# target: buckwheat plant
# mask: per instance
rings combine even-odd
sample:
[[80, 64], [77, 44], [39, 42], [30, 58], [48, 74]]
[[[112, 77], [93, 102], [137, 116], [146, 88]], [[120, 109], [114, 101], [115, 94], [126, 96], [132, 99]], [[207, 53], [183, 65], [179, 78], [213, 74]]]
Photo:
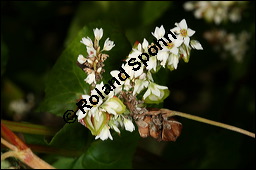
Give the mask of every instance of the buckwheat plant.
[[102, 80], [102, 74], [104, 71], [104, 61], [110, 56], [104, 53], [115, 47], [114, 42], [107, 38], [104, 43], [103, 47], [98, 46], [101, 40], [105, 30], [97, 28], [93, 29], [94, 34], [94, 38], [86, 37], [82, 38], [81, 42], [86, 46], [88, 56], [79, 55], [77, 61], [87, 75], [84, 81], [90, 85], [91, 89], [90, 94], [81, 95], [82, 102], [81, 106], [76, 113], [79, 122], [90, 130], [92, 134], [96, 136], [95, 139], [99, 139], [104, 140], [109, 139], [113, 140], [111, 133], [111, 129], [120, 134], [120, 127], [131, 132], [135, 130], [135, 126], [133, 122], [135, 122], [141, 137], [146, 137], [150, 136], [160, 141], [175, 141], [180, 134], [182, 128], [182, 124], [174, 119], [172, 115], [178, 115], [178, 112], [171, 112], [165, 109], [156, 110], [147, 108], [147, 104], [158, 104], [164, 101], [168, 96], [170, 92], [168, 87], [157, 84], [154, 80], [152, 74], [158, 72], [161, 67], [168, 69], [172, 71], [178, 68], [178, 64], [180, 60], [184, 60], [185, 62], [189, 62], [190, 53], [192, 49], [201, 50], [203, 49], [200, 43], [196, 40], [191, 39], [195, 32], [187, 26], [185, 18], [180, 22], [175, 24], [176, 27], [168, 30], [170, 34], [165, 35], [167, 31], [162, 27], [156, 27], [152, 34], [157, 41], [149, 43], [145, 38], [142, 43], [136, 42], [131, 51], [122, 64], [120, 70], [112, 70], [110, 73], [113, 78], [108, 84], [104, 84]]

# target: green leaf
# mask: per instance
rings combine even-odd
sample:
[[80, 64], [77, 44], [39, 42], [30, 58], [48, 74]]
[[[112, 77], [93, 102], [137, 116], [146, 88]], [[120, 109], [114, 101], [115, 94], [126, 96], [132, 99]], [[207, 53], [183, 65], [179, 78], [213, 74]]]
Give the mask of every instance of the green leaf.
[[90, 131], [85, 127], [79, 123], [78, 122], [74, 122], [76, 123], [67, 124], [58, 132], [57, 132], [55, 136], [54, 136], [49, 144], [54, 147], [65, 149], [69, 150], [76, 151], [78, 155], [82, 153], [82, 152], [88, 145], [93, 139], [92, 140], [93, 136], [91, 134], [90, 136]]
[[80, 42], [83, 37], [89, 37], [94, 40], [93, 28], [103, 28], [104, 31], [103, 36], [100, 42], [101, 47], [102, 47], [106, 38], [109, 37], [116, 45], [108, 54], [111, 56], [106, 60], [104, 70], [105, 68], [105, 72], [102, 76], [106, 79], [111, 79], [110, 71], [114, 69], [118, 69], [117, 65], [121, 66], [121, 60], [128, 54], [131, 49], [130, 45], [128, 41], [119, 28], [111, 23], [101, 22], [89, 24], [82, 29], [67, 48], [64, 51], [50, 72], [47, 79], [45, 92], [46, 94], [45, 98], [38, 109], [40, 111], [46, 111], [62, 117], [66, 110], [75, 110], [76, 104], [81, 96], [84, 94], [88, 94], [89, 90], [89, 86], [84, 80], [86, 77], [86, 75], [82, 69], [76, 64], [78, 55], [81, 54], [87, 57], [86, 46]]
[[171, 3], [172, 2], [166, 1], [146, 1], [143, 3], [145, 3], [142, 9], [142, 16], [143, 24], [148, 25], [146, 24], [150, 24], [156, 20], [163, 15], [163, 14], [169, 7]]
[[128, 168], [132, 168], [132, 161], [133, 155], [135, 151], [139, 137], [138, 133], [133, 133], [125, 131], [123, 131], [122, 130], [120, 138], [115, 132], [113, 136], [113, 142], [112, 140], [108, 140], [104, 141], [98, 140], [92, 143], [86, 152], [77, 159], [74, 164], [72, 168], [75, 169], [85, 169], [83, 168], [90, 169], [115, 169]]

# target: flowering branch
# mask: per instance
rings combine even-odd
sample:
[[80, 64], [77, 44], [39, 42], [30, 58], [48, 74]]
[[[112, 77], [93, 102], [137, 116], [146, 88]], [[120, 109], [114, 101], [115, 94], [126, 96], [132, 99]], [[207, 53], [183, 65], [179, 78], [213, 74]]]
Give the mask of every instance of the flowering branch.
[[101, 73], [104, 72], [103, 63], [109, 56], [101, 52], [105, 51], [109, 51], [115, 46], [114, 42], [107, 39], [104, 44], [103, 50], [100, 50], [99, 42], [103, 34], [103, 29], [94, 28], [94, 41], [87, 37], [82, 38], [82, 42], [86, 47], [88, 56], [85, 58], [80, 54], [77, 60], [84, 67], [84, 70], [88, 75], [84, 81], [91, 85], [91, 90], [90, 95], [82, 95], [82, 99], [76, 104], [79, 108], [76, 114], [80, 123], [90, 129], [91, 133], [97, 137], [94, 138], [104, 140], [109, 139], [113, 140], [110, 131], [112, 129], [120, 134], [119, 127], [123, 127], [128, 131], [132, 132], [135, 128], [133, 124], [132, 119], [137, 125], [140, 136], [144, 138], [150, 136], [159, 141], [175, 141], [181, 133], [182, 128], [182, 124], [173, 118], [175, 115], [224, 128], [244, 134], [255, 138], [255, 134], [236, 127], [213, 121], [184, 113], [165, 109], [155, 110], [147, 108], [147, 104], [158, 104], [162, 102], [168, 97], [170, 92], [168, 87], [157, 84], [154, 80], [152, 75], [160, 70], [160, 67], [167, 68], [171, 71], [177, 69], [180, 60], [189, 61], [191, 49], [203, 50], [201, 44], [196, 40], [191, 39], [195, 32], [187, 26], [186, 20], [182, 19], [179, 23], [175, 23], [175, 27], [166, 31], [163, 26], [155, 28], [155, 31], [151, 33], [155, 38], [151, 44], [144, 38], [142, 43], [136, 42], [133, 47], [132, 50], [122, 64], [119, 70], [111, 70], [112, 79], [108, 81], [108, 84], [103, 84]]

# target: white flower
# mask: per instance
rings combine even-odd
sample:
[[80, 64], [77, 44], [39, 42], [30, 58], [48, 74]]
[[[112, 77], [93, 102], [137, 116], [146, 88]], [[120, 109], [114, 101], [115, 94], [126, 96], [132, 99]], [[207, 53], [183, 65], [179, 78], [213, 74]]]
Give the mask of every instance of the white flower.
[[89, 84], [95, 83], [96, 85], [96, 82], [95, 71], [91, 70], [93, 71], [89, 74], [88, 75], [86, 79], [83, 80], [85, 81]]
[[77, 61], [81, 64], [85, 63], [87, 59], [85, 58], [84, 57], [84, 56], [80, 54], [78, 57]]
[[146, 68], [149, 70], [154, 69], [152, 70], [156, 71], [157, 63], [157, 56], [155, 55], [156, 56], [151, 56], [149, 59], [148, 64], [147, 62], [148, 66]]
[[113, 129], [119, 134], [120, 134], [120, 130], [118, 128], [116, 124], [118, 122], [113, 120], [111, 121], [110, 121], [108, 125], [109, 125], [111, 129]]
[[203, 49], [200, 43], [198, 42], [200, 41], [195, 40], [191, 40], [190, 44], [192, 48], [199, 50], [203, 50]]
[[178, 26], [174, 28], [170, 31], [176, 32], [174, 33], [178, 34], [177, 39], [181, 39], [184, 40], [184, 44], [187, 46], [189, 46], [190, 38], [195, 32], [195, 31], [187, 27], [187, 24], [185, 19], [184, 19], [179, 23], [175, 23], [176, 26]]
[[99, 138], [102, 140], [105, 140], [109, 138], [109, 139], [113, 140], [113, 139], [110, 132], [109, 127], [110, 126], [105, 125], [102, 129], [100, 133], [101, 134], [98, 134], [95, 138], [95, 140]]
[[[134, 78], [135, 72], [136, 71], [134, 71], [132, 66], [128, 66], [130, 65], [126, 62], [127, 63], [123, 63], [122, 66], [121, 66], [130, 77], [128, 78], [133, 79]], [[116, 77], [118, 73], [112, 74], [112, 73], [110, 74], [114, 77], [115, 75]]]
[[87, 52], [89, 57], [95, 57], [96, 55], [96, 50], [92, 47], [85, 47], [87, 48]]
[[109, 40], [109, 38], [107, 38], [104, 43], [104, 46], [103, 51], [108, 51], [112, 49], [115, 45], [113, 41]]
[[[149, 44], [147, 40], [144, 38], [142, 45], [142, 49], [144, 50], [144, 52], [148, 53], [148, 48]], [[142, 50], [140, 51], [142, 52]]]
[[157, 40], [163, 38], [165, 34], [165, 30], [163, 26], [162, 24], [160, 28], [158, 27], [156, 27], [154, 32], [155, 33], [151, 32], [152, 34]]
[[78, 117], [78, 121], [84, 118], [87, 114], [85, 114], [79, 109], [76, 113], [76, 114]]
[[84, 36], [80, 42], [89, 47], [93, 47], [93, 43], [91, 39], [88, 37], [86, 39]]
[[158, 52], [157, 57], [158, 60], [161, 61], [160, 66], [161, 64], [164, 68], [165, 66], [169, 56], [169, 52], [166, 50], [164, 50], [166, 51], [162, 50]]
[[178, 39], [175, 39], [177, 40], [173, 40], [171, 43], [167, 43], [167, 45], [165, 49], [169, 51], [169, 52], [174, 54], [177, 55], [179, 51], [178, 47], [182, 44], [183, 41]]
[[123, 117], [124, 121], [123, 121], [126, 132], [127, 131], [133, 132], [131, 131], [135, 130], [135, 127], [132, 122], [132, 121]]
[[110, 98], [101, 105], [101, 107], [102, 109], [110, 114], [117, 115], [117, 114], [121, 114], [125, 111], [126, 107], [123, 103], [119, 98], [114, 96], [115, 97]]
[[142, 90], [147, 87], [148, 87], [149, 82], [145, 80], [140, 79], [136, 79], [135, 82], [134, 90], [133, 91], [133, 95], [137, 94], [135, 93], [139, 94], [141, 91]]
[[179, 56], [174, 54], [170, 54], [168, 58], [167, 64], [168, 68], [170, 68], [171, 71], [173, 69], [171, 68], [177, 69], [177, 66], [179, 62]]
[[164, 86], [161, 86], [155, 83], [151, 82], [149, 85], [147, 90], [143, 96], [143, 98], [146, 104], [147, 103], [159, 103], [163, 101], [169, 94], [169, 92], [168, 87]]
[[101, 27], [100, 29], [96, 28], [97, 29], [93, 29], [95, 38], [97, 38], [95, 39], [99, 41], [102, 37], [103, 35], [103, 30]]
[[178, 55], [179, 51], [179, 48], [178, 48], [182, 43], [184, 41], [177, 39], [171, 42], [172, 43], [167, 43], [167, 44], [166, 48], [164, 45], [162, 50], [158, 52], [157, 57], [158, 60], [162, 62], [160, 63], [164, 68], [165, 66], [167, 61], [170, 56], [170, 55], [175, 54], [173, 55]]
[[189, 60], [191, 49], [191, 47], [189, 47], [184, 44], [182, 44], [179, 49], [180, 51], [180, 57], [186, 62], [190, 61]]

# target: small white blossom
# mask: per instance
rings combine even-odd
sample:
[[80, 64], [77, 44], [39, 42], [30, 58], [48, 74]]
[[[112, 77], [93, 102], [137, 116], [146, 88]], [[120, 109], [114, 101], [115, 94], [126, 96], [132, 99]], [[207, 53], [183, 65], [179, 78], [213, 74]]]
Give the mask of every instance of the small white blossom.
[[96, 28], [97, 29], [93, 29], [95, 38], [97, 38], [95, 39], [99, 41], [102, 37], [103, 35], [103, 30], [101, 27], [100, 29]]
[[117, 115], [117, 114], [121, 114], [125, 111], [126, 107], [123, 103], [119, 98], [114, 96], [115, 97], [110, 98], [101, 105], [101, 107], [102, 109], [110, 114]]
[[110, 51], [115, 45], [113, 41], [109, 40], [109, 38], [107, 38], [104, 43], [103, 51]]
[[82, 64], [86, 62], [86, 58], [84, 58], [84, 56], [80, 54], [78, 57], [77, 61], [81, 64]]
[[162, 62], [160, 63], [164, 68], [169, 57], [171, 57], [173, 55], [178, 55], [179, 51], [179, 48], [178, 48], [182, 43], [184, 41], [177, 39], [175, 40], [172, 41], [174, 42], [168, 43], [169, 44], [165, 47], [164, 45], [162, 50], [158, 52], [157, 57], [158, 60]]
[[189, 60], [191, 49], [191, 47], [187, 46], [184, 44], [182, 44], [179, 49], [181, 51], [179, 53], [182, 59], [186, 62], [190, 61]]
[[94, 73], [93, 69], [91, 73], [87, 75], [86, 79], [83, 80], [85, 81], [89, 84], [95, 83], [96, 85], [96, 81], [95, 72]]
[[86, 39], [84, 36], [80, 42], [89, 47], [93, 47], [93, 43], [91, 39], [88, 37]]
[[92, 47], [86, 47], [87, 49], [88, 57], [95, 57], [96, 55], [96, 50]]
[[133, 95], [138, 94], [142, 91], [140, 90], [144, 90], [143, 89], [148, 87], [149, 82], [142, 79], [136, 79], [135, 82], [134, 90], [133, 91]]
[[146, 68], [149, 70], [154, 69], [152, 70], [156, 71], [157, 65], [157, 56], [155, 55], [156, 56], [151, 56], [149, 59], [148, 64], [147, 62], [148, 66]]
[[124, 118], [123, 124], [124, 123], [125, 130], [132, 132], [134, 129], [135, 131], [135, 126], [133, 124], [131, 120]]
[[200, 41], [195, 40], [191, 40], [190, 44], [192, 48], [199, 50], [203, 50], [203, 48], [199, 42]]
[[195, 31], [189, 28], [188, 27], [185, 19], [184, 19], [179, 23], [175, 23], [176, 27], [171, 30], [172, 31], [176, 33], [177, 35], [178, 33], [177, 39], [179, 39], [184, 40], [184, 44], [187, 46], [189, 46], [190, 38], [195, 32]]
[[113, 140], [113, 139], [110, 132], [109, 127], [110, 126], [105, 125], [102, 129], [100, 133], [101, 134], [98, 134], [95, 138], [95, 140], [99, 138], [102, 140], [105, 140], [109, 138], [109, 139]]
[[143, 96], [144, 101], [147, 103], [158, 103], [162, 101], [169, 95], [169, 92], [168, 87], [159, 85], [155, 83], [151, 82], [149, 85], [147, 90]]
[[163, 38], [165, 34], [165, 30], [162, 24], [160, 28], [158, 27], [156, 27], [154, 33], [152, 31], [152, 34], [157, 40]]
[[114, 130], [119, 134], [120, 134], [120, 131], [115, 123], [118, 121], [115, 121], [112, 123], [109, 122], [109, 124], [110, 128]]
[[167, 65], [169, 68], [170, 66], [173, 67], [174, 69], [178, 69], [177, 68], [179, 61], [179, 56], [174, 54], [170, 54], [168, 58]]

